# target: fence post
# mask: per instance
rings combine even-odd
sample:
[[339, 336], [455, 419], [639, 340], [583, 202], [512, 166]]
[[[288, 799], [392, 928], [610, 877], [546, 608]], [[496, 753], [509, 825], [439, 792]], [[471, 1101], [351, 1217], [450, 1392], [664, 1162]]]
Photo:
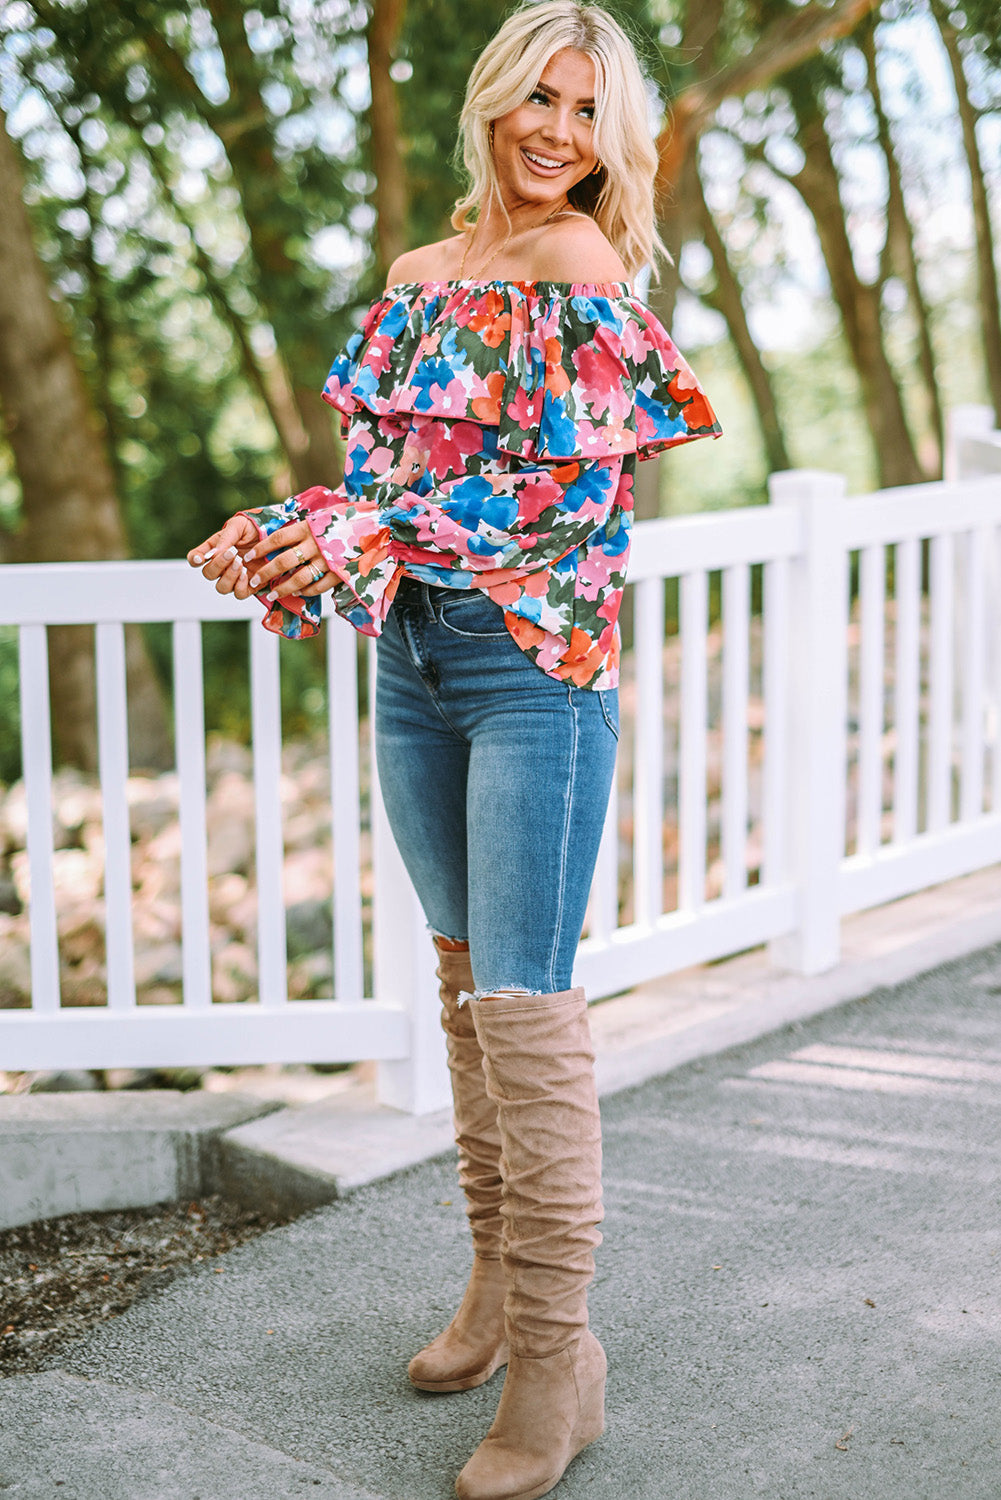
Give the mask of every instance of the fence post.
[[452, 1100], [444, 1040], [439, 1021], [440, 1008], [435, 977], [436, 954], [417, 898], [391, 834], [379, 788], [373, 755], [372, 767], [373, 891], [373, 947], [374, 991], [376, 1000], [404, 1007], [409, 1016], [410, 1054], [404, 1059], [379, 1062], [377, 1072], [377, 1095], [379, 1102], [418, 1115], [443, 1108]]
[[[979, 476], [985, 472], [993, 472], [1001, 466], [1001, 434], [994, 434], [994, 409], [988, 405], [964, 404], [949, 409], [946, 416], [945, 452], [943, 458], [943, 477], [947, 482]], [[986, 454], [986, 445], [982, 445], [981, 454], [977, 452], [976, 439], [985, 440], [995, 439], [999, 458], [983, 466], [983, 459]]]
[[791, 638], [787, 644], [789, 749], [786, 874], [795, 886], [798, 920], [794, 932], [773, 942], [769, 951], [778, 966], [808, 975], [832, 968], [840, 958], [840, 904], [839, 871], [845, 843], [848, 583], [848, 559], [838, 512], [847, 491], [844, 476], [803, 469], [773, 474], [768, 481], [771, 503], [798, 507], [801, 520], [802, 550], [793, 561], [790, 600]]

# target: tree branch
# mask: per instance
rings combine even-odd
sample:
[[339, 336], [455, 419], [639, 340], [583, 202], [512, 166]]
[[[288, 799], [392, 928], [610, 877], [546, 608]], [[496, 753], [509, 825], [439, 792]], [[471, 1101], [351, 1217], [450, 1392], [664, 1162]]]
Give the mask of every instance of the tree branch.
[[864, 16], [874, 9], [880, 0], [843, 0], [831, 7], [814, 2], [771, 24], [746, 56], [683, 90], [670, 104], [670, 123], [658, 136], [657, 147], [660, 160], [657, 183], [658, 191], [667, 194], [678, 180], [684, 162], [703, 125], [726, 98], [742, 96], [769, 83], [814, 55], [822, 44], [849, 35]]

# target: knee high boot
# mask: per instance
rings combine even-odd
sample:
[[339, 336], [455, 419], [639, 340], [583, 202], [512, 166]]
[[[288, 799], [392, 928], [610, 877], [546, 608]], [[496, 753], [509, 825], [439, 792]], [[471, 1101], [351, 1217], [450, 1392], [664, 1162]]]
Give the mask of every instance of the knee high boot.
[[551, 1491], [574, 1456], [603, 1432], [606, 1361], [601, 1345], [587, 1327], [586, 1289], [594, 1273], [593, 1250], [600, 1241], [600, 1123], [584, 991], [579, 988], [551, 995], [509, 995], [470, 1002], [484, 1055], [488, 1091], [497, 1104], [502, 1147], [505, 1234], [503, 1256], [508, 1288], [505, 1310], [510, 1353], [504, 1386], [495, 1421], [455, 1483], [458, 1500], [535, 1500]]
[[474, 1257], [469, 1283], [457, 1313], [448, 1327], [412, 1359], [408, 1368], [409, 1380], [420, 1389], [443, 1393], [474, 1388], [486, 1382], [508, 1358], [504, 1321], [505, 1278], [500, 1256], [502, 1243], [500, 1145], [496, 1106], [488, 1096], [481, 1052], [469, 1001], [459, 1006], [459, 994], [473, 992], [474, 984], [468, 950], [447, 950], [437, 943], [442, 1014], [452, 1086], [459, 1175], [473, 1238]]

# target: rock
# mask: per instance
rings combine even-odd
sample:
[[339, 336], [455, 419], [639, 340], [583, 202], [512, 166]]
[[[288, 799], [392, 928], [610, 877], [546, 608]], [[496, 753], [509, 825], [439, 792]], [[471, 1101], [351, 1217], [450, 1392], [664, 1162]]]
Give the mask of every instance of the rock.
[[249, 778], [252, 774], [253, 761], [251, 749], [216, 735], [208, 735], [206, 746], [206, 764], [207, 776], [210, 782], [229, 772], [236, 772], [239, 776]]
[[149, 1068], [112, 1068], [103, 1070], [104, 1088], [109, 1091], [120, 1091], [137, 1090], [157, 1087], [158, 1070]]
[[133, 903], [133, 929], [137, 950], [142, 947], [180, 941], [182, 926], [180, 901], [172, 896], [158, 894], [154, 899], [149, 899], [145, 890], [136, 892]]
[[254, 825], [254, 795], [252, 782], [231, 771], [221, 776], [209, 796], [207, 804], [208, 846], [208, 873], [210, 877], [232, 872], [247, 873], [253, 860], [255, 848]]
[[103, 830], [101, 826], [102, 812], [102, 800], [99, 787], [95, 783], [85, 781], [79, 772], [59, 770], [53, 778], [53, 800], [57, 847], [85, 846], [87, 830]]
[[59, 912], [57, 922], [61, 954], [64, 963], [72, 965], [103, 960], [105, 951], [104, 908], [102, 901], [99, 905], [87, 903], [79, 904]]
[[214, 955], [212, 963], [212, 990], [214, 999], [221, 1002], [233, 1003], [256, 998], [257, 984], [257, 956], [247, 945], [236, 942], [230, 942]]
[[321, 807], [296, 805], [293, 811], [287, 813], [284, 822], [284, 843], [287, 851], [315, 851], [317, 847], [327, 850], [328, 865], [331, 831], [330, 807], [325, 810]]
[[329, 897], [331, 891], [333, 874], [329, 847], [323, 844], [319, 847], [299, 850], [286, 856], [284, 865], [283, 886], [286, 900], [291, 907], [302, 902], [321, 900]]
[[200, 1088], [205, 1069], [196, 1067], [177, 1067], [154, 1070], [154, 1081], [153, 1087], [172, 1089], [182, 1091], [189, 1091]]
[[329, 953], [332, 942], [332, 904], [330, 900], [314, 900], [298, 901], [288, 908], [286, 916], [287, 944], [287, 954], [290, 961], [325, 950]]
[[[211, 920], [231, 928], [235, 925], [234, 912], [246, 901], [250, 887], [248, 877], [234, 872], [226, 872], [209, 880], [209, 911]], [[253, 899], [256, 908], [256, 894]]]
[[179, 985], [183, 979], [183, 954], [181, 944], [175, 941], [137, 949], [135, 957], [135, 973], [137, 987], [147, 987], [153, 985]]
[[157, 777], [133, 776], [126, 782], [133, 839], [151, 838], [177, 819], [179, 802], [179, 780], [176, 774], [171, 772]]
[[96, 1076], [92, 1071], [78, 1070], [61, 1070], [49, 1072], [38, 1072], [28, 1086], [28, 1093], [49, 1093], [98, 1091], [100, 1086]]
[[103, 1072], [105, 1088], [118, 1091], [136, 1091], [150, 1089], [170, 1089], [188, 1091], [200, 1087], [205, 1068], [174, 1068], [108, 1069]]
[[30, 953], [27, 945], [7, 941], [0, 949], [0, 1008], [21, 1008], [30, 1004], [31, 996], [31, 980]]
[[181, 837], [179, 824], [176, 820], [168, 823], [145, 844], [133, 849], [133, 879], [140, 900], [154, 902], [177, 895], [180, 890], [180, 865]]
[[14, 880], [9, 875], [0, 875], [0, 912], [13, 915], [19, 915], [23, 909], [23, 904], [18, 893]]
[[6, 851], [23, 850], [26, 844], [27, 822], [27, 802], [26, 789], [23, 781], [19, 781], [11, 786], [0, 804], [0, 845]]
[[332, 998], [332, 974], [331, 955], [328, 949], [327, 953], [317, 952], [290, 963], [288, 971], [288, 991], [290, 999], [319, 998]]
[[179, 996], [175, 990], [162, 985], [155, 985], [137, 991], [137, 1005], [162, 1005], [167, 1006], [179, 1004]]
[[107, 982], [104, 966], [81, 965], [77, 968], [63, 969], [60, 978], [61, 999], [63, 1007], [104, 1007], [107, 1002]]

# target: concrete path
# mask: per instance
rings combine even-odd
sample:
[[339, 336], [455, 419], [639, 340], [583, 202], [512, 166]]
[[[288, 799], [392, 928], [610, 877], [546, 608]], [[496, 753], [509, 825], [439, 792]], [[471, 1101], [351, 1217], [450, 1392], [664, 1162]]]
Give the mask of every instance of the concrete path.
[[[608, 1433], [574, 1464], [557, 1493], [568, 1500], [999, 1500], [1001, 1482], [1001, 948], [996, 948], [604, 1100], [607, 1210], [591, 1315], [611, 1360]], [[368, 1187], [189, 1274], [76, 1345], [53, 1371], [0, 1384], [0, 1492], [99, 1500], [271, 1500], [314, 1493], [344, 1500], [447, 1500], [455, 1474], [490, 1423], [502, 1377], [471, 1393], [434, 1398], [409, 1388], [405, 1361], [449, 1317], [467, 1272], [466, 1233], [450, 1160], [440, 1158]]]

